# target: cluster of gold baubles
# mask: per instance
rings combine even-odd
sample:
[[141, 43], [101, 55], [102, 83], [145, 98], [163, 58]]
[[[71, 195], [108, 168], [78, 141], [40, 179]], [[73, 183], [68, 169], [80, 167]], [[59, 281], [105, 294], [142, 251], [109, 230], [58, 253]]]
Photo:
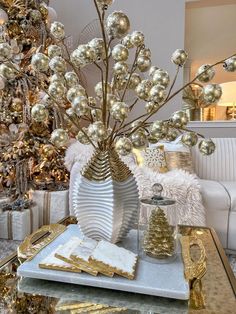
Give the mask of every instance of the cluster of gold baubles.
[[[120, 42], [108, 51], [109, 55], [115, 62], [113, 69], [113, 77], [104, 89], [104, 82], [98, 82], [95, 87], [96, 97], [89, 97], [84, 87], [80, 85], [76, 71], [67, 71], [68, 62], [63, 56], [63, 52], [60, 43], [65, 37], [64, 25], [59, 22], [52, 22], [50, 32], [56, 43], [48, 47], [47, 51], [43, 53], [39, 52], [33, 55], [31, 63], [33, 69], [38, 72], [50, 72], [51, 74], [47, 97], [58, 104], [68, 102], [72, 105], [67, 111], [68, 116], [80, 118], [85, 117], [92, 117], [93, 121], [89, 126], [78, 132], [77, 139], [84, 144], [89, 144], [90, 140], [96, 143], [105, 142], [111, 134], [111, 127], [102, 122], [102, 104], [106, 98], [106, 110], [116, 123], [123, 123], [130, 113], [130, 106], [120, 98], [118, 91], [128, 88], [134, 90], [138, 98], [146, 102], [145, 107], [146, 113], [151, 114], [157, 111], [166, 101], [170, 79], [169, 75], [165, 70], [152, 66], [150, 49], [145, 47], [145, 38], [143, 32], [135, 31], [129, 34], [130, 26], [129, 18], [122, 11], [115, 11], [106, 18], [106, 29], [109, 39], [120, 39]], [[180, 130], [184, 130], [188, 122], [187, 114], [183, 111], [176, 111], [168, 121], [156, 121], [150, 124], [148, 129], [143, 127], [142, 121], [136, 121], [131, 127], [130, 134], [124, 135], [116, 139], [115, 147], [121, 155], [127, 155], [135, 148], [141, 149], [146, 147], [148, 142], [155, 143], [161, 140], [173, 141], [180, 135]], [[97, 64], [106, 58], [106, 47], [102, 38], [95, 38], [86, 44], [79, 45], [71, 54], [69, 62], [78, 70], [90, 64]], [[220, 85], [216, 84], [206, 84], [203, 89], [204, 100], [208, 103], [215, 103], [220, 99], [222, 92]], [[34, 105], [31, 112], [32, 118], [39, 122], [48, 118], [48, 109], [45, 101]], [[197, 79], [201, 82], [207, 83], [215, 76], [215, 69], [208, 64], [200, 67], [197, 72]], [[64, 129], [55, 129], [51, 136], [51, 142], [59, 148], [67, 144], [69, 136]], [[172, 55], [171, 60], [176, 66], [181, 67], [185, 64], [188, 56], [184, 50], [178, 48]], [[202, 139], [199, 144], [199, 148], [202, 153], [208, 155], [214, 151], [214, 143], [210, 140]], [[182, 142], [188, 146], [196, 145], [199, 137], [193, 132], [185, 132], [182, 136]], [[138, 55], [134, 65], [136, 71], [130, 77], [130, 68], [127, 62], [132, 48], [136, 48]], [[228, 71], [236, 71], [236, 57], [231, 57], [224, 64], [224, 68]], [[97, 4], [101, 8], [109, 6], [113, 1], [97, 0]], [[149, 72], [149, 78], [142, 79], [139, 72]], [[108, 92], [104, 96], [104, 90]], [[141, 123], [139, 129], [137, 123]]]

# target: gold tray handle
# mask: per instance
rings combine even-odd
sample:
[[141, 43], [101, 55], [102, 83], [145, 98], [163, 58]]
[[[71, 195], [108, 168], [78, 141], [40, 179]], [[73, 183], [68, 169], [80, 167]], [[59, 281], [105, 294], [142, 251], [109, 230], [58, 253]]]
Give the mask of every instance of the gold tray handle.
[[25, 238], [25, 239], [20, 245], [17, 249], [17, 255], [20, 262], [24, 262], [24, 261], [33, 259], [39, 252], [56, 238], [66, 230], [66, 226], [59, 224], [49, 224], [51, 225], [47, 225], [43, 226], [39, 229], [30, 235]]
[[[182, 247], [182, 255], [185, 268], [185, 278], [189, 281], [190, 289], [190, 298], [189, 302], [191, 308], [196, 309], [205, 309], [205, 303], [204, 296], [202, 292], [202, 282], [201, 280], [206, 273], [206, 255], [205, 248], [201, 240], [193, 236], [182, 236], [180, 240]], [[198, 246], [200, 250], [200, 256], [198, 260], [194, 261], [191, 256], [191, 247]]]

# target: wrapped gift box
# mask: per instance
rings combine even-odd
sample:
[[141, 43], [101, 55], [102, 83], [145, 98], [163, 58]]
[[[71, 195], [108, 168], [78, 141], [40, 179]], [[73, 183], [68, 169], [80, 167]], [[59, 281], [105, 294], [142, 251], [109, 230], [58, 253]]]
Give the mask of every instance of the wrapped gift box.
[[30, 191], [30, 197], [33, 201], [34, 205], [34, 207], [38, 209], [39, 213], [39, 226], [45, 225], [53, 223], [56, 223], [61, 219], [69, 215], [69, 190], [59, 191], [50, 191], [36, 190], [34, 191]]
[[39, 228], [39, 213], [37, 208], [29, 208], [31, 209], [26, 209], [22, 211], [15, 211], [11, 210], [3, 211], [0, 215], [0, 238], [4, 239], [17, 240], [22, 241], [28, 235]]

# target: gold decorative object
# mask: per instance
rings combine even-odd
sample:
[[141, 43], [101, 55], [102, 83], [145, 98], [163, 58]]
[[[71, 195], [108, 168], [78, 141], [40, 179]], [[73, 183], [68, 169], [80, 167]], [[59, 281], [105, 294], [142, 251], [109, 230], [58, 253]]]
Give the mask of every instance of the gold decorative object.
[[[205, 301], [204, 296], [202, 290], [202, 279], [206, 273], [207, 269], [206, 260], [206, 254], [204, 246], [201, 240], [196, 237], [192, 236], [182, 236], [180, 240], [182, 247], [182, 253], [185, 269], [185, 278], [189, 281], [190, 287], [190, 307], [194, 309], [205, 309]], [[200, 252], [200, 256], [198, 260], [194, 261], [191, 256], [191, 247], [195, 245], [199, 246]]]
[[[18, 257], [21, 262], [23, 262], [26, 260], [30, 260], [36, 255], [46, 246], [50, 243], [57, 237], [66, 230], [66, 226], [59, 224], [52, 224], [50, 225], [43, 226], [38, 230], [36, 231], [32, 234], [26, 237], [22, 244], [18, 247], [17, 252]], [[36, 238], [39, 239], [37, 243], [33, 244]]]

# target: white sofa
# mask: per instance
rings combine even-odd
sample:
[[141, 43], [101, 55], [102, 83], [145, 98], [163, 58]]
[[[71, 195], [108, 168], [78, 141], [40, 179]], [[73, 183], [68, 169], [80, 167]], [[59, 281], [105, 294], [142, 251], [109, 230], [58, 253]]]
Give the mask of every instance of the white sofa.
[[199, 151], [197, 147], [192, 150], [193, 162], [196, 174], [198, 175], [200, 179], [203, 201], [206, 211], [207, 226], [214, 228], [218, 235], [224, 248], [230, 251], [232, 250], [236, 251], [236, 138], [217, 138], [213, 139], [216, 145], [216, 152], [210, 156], [203, 156]]

